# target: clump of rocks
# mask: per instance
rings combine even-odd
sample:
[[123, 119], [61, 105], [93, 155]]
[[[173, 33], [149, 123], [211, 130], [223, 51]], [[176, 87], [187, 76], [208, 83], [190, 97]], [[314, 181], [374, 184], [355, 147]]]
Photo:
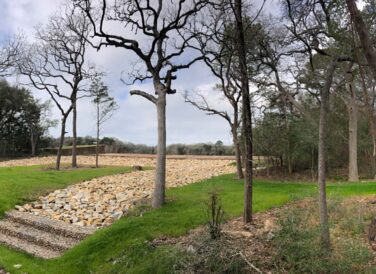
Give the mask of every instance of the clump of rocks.
[[150, 198], [152, 193], [151, 189], [147, 186], [148, 174], [141, 176], [130, 173], [128, 177], [118, 176], [108, 176], [91, 180], [71, 186], [65, 189], [55, 191], [44, 197], [40, 197], [39, 200], [22, 206], [16, 206], [16, 209], [23, 212], [30, 212], [35, 215], [48, 217], [81, 226], [93, 226], [100, 227], [109, 225], [120, 218], [128, 212], [138, 201]]

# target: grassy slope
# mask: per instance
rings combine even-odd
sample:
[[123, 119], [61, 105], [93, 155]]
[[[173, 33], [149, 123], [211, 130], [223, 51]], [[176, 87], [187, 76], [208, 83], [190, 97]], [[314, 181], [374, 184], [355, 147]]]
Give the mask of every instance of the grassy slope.
[[[234, 179], [232, 175], [225, 175], [192, 185], [168, 190], [167, 196], [169, 201], [162, 209], [147, 212], [142, 215], [122, 219], [109, 228], [101, 230], [78, 246], [68, 252], [61, 258], [49, 261], [41, 260], [0, 246], [0, 263], [14, 273], [119, 273], [170, 273], [171, 261], [170, 249], [165, 247], [155, 248], [149, 245], [147, 241], [163, 235], [173, 236], [182, 235], [192, 228], [204, 223], [204, 202], [208, 192], [214, 187], [222, 190], [222, 200], [225, 208], [230, 217], [240, 215], [242, 211], [243, 189], [242, 183]], [[260, 211], [281, 205], [293, 199], [304, 197], [315, 193], [315, 186], [311, 184], [303, 184], [285, 183], [281, 184], [263, 181], [255, 183], [254, 192], [254, 211]], [[360, 195], [376, 193], [376, 183], [368, 183], [364, 184], [338, 184], [329, 186], [329, 191], [335, 195]], [[13, 264], [22, 264], [23, 266], [19, 271], [13, 268]]]
[[64, 188], [71, 184], [96, 177], [120, 173], [129, 172], [131, 168], [119, 167], [106, 167], [98, 169], [89, 168], [66, 171], [42, 170], [41, 166], [34, 166], [30, 167], [20, 167], [0, 168], [0, 217], [3, 216], [4, 212], [12, 208], [17, 204], [21, 204], [33, 200], [41, 195], [47, 194], [55, 189]]

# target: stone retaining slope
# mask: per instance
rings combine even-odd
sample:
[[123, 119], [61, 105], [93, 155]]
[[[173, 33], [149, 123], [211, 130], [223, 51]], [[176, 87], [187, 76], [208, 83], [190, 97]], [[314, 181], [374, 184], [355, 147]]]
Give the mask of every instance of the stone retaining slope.
[[[101, 227], [110, 225], [115, 221], [125, 215], [136, 205], [141, 201], [151, 199], [154, 186], [154, 178], [155, 174], [154, 170], [142, 171], [108, 176], [97, 178], [71, 186], [61, 190], [57, 190], [44, 197], [40, 197], [38, 201], [21, 206], [16, 207], [19, 211], [32, 213], [39, 216], [43, 216], [73, 224], [80, 226], [86, 226]], [[196, 160], [168, 160], [167, 164], [166, 183], [167, 187], [177, 187], [182, 186], [223, 174], [234, 172], [234, 166], [230, 165], [228, 161], [218, 160], [214, 161]]]
[[68, 224], [64, 222], [43, 217], [36, 216], [32, 214], [15, 211], [11, 211], [6, 214], [5, 219], [0, 221], [0, 243], [4, 244], [10, 247], [33, 255], [41, 258], [48, 259], [59, 257], [63, 252], [79, 243], [81, 240], [95, 232], [95, 229], [88, 227], [79, 227]]
[[[0, 222], [0, 242], [9, 246], [46, 259], [57, 257], [99, 228], [110, 225], [123, 216], [131, 209], [142, 201], [150, 199], [153, 191], [154, 181], [154, 170], [141, 171], [108, 176], [97, 178], [70, 186], [65, 189], [57, 190], [44, 197], [40, 197], [37, 201], [21, 206], [16, 206], [16, 210], [7, 213], [6, 218]], [[235, 172], [235, 168], [229, 160], [167, 159], [166, 187], [179, 187], [223, 174]], [[100, 161], [105, 165], [118, 165], [129, 166], [133, 165], [152, 166], [156, 163], [153, 159], [116, 157], [102, 156]], [[81, 157], [79, 159], [79, 165], [94, 163], [94, 157]], [[38, 158], [37, 164], [46, 164], [54, 158]], [[19, 160], [8, 162], [10, 166], [21, 164]], [[5, 165], [6, 161], [0, 164]]]

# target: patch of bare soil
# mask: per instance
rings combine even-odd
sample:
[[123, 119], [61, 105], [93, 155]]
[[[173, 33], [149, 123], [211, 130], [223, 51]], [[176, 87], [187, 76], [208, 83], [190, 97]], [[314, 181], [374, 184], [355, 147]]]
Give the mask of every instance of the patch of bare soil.
[[0, 274], [8, 274], [10, 273], [4, 270], [4, 269], [0, 267]]
[[188, 235], [177, 238], [162, 237], [154, 240], [151, 244], [156, 246], [168, 244], [176, 246], [180, 250], [189, 254], [190, 256], [182, 260], [178, 269], [183, 273], [267, 273], [272, 270], [270, 263], [264, 264], [273, 260], [273, 251], [270, 243], [278, 227], [277, 221], [282, 208], [276, 208], [266, 212], [254, 214], [254, 220], [252, 225], [244, 226], [242, 218], [235, 218], [225, 223], [222, 228], [222, 233], [220, 238], [215, 240], [210, 239], [209, 233], [205, 227], [200, 227], [190, 231]]
[[[299, 268], [295, 268], [294, 263], [299, 264], [303, 263], [299, 257], [296, 262], [285, 262], [284, 254], [280, 255], [284, 247], [280, 244], [294, 239], [281, 239], [286, 228], [282, 227], [285, 220], [291, 216], [298, 218], [304, 217], [298, 229], [309, 228], [313, 229], [318, 226], [317, 209], [316, 201], [312, 199], [308, 199], [300, 201], [293, 202], [279, 208], [275, 208], [266, 212], [254, 214], [254, 222], [250, 225], [244, 226], [241, 218], [235, 218], [224, 224], [221, 239], [211, 240], [206, 227], [200, 227], [191, 231], [186, 235], [179, 238], [172, 238], [164, 237], [156, 239], [151, 244], [155, 246], [162, 245], [173, 245], [189, 256], [180, 260], [177, 266], [178, 273], [302, 273]], [[336, 263], [346, 260], [349, 265], [347, 269], [352, 273], [362, 273], [366, 270], [373, 269], [376, 265], [376, 242], [368, 240], [368, 232], [370, 220], [376, 216], [376, 196], [366, 196], [364, 197], [355, 197], [343, 200], [335, 200], [330, 202], [330, 218], [333, 224], [331, 228], [332, 246], [332, 256]], [[361, 261], [358, 256], [365, 256], [363, 251], [356, 250], [361, 245], [372, 258]], [[354, 253], [347, 259], [343, 254], [350, 251]], [[297, 216], [295, 212], [300, 212], [303, 216]], [[318, 258], [304, 258], [310, 261]], [[302, 246], [302, 252], [308, 247]], [[286, 245], [286, 249], [292, 247]], [[355, 250], [344, 250], [346, 248]], [[295, 250], [298, 254], [300, 250]], [[324, 269], [322, 273], [327, 273]]]

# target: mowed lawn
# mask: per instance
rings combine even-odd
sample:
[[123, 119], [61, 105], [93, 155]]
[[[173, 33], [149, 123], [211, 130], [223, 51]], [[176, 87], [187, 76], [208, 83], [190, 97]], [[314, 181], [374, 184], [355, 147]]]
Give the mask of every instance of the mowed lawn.
[[34, 200], [40, 196], [47, 194], [56, 189], [63, 188], [69, 185], [86, 180], [89, 180], [96, 177], [128, 172], [132, 169], [129, 167], [102, 167], [97, 169], [95, 168], [81, 168], [73, 170], [68, 170], [56, 171], [49, 167], [41, 166], [33, 166], [29, 167], [0, 167], [0, 217], [2, 217], [7, 210], [14, 208], [15, 205], [25, 203]]
[[[205, 203], [209, 191], [216, 189], [221, 192], [222, 203], [229, 217], [238, 216], [242, 213], [243, 195], [243, 188], [242, 181], [236, 180], [232, 174], [217, 177], [194, 184], [167, 190], [168, 203], [159, 210], [150, 210], [143, 213], [123, 218], [110, 227], [99, 231], [59, 258], [52, 260], [43, 260], [0, 246], [0, 265], [12, 273], [81, 273], [171, 273], [172, 262], [176, 259], [173, 247], [155, 247], [149, 243], [152, 239], [162, 236], [177, 236], [187, 233], [189, 230], [205, 223]], [[300, 199], [317, 193], [315, 184], [289, 183], [283, 183], [263, 181], [256, 181], [254, 187], [254, 211], [263, 211], [273, 207], [282, 205], [294, 199]], [[342, 184], [331, 184], [328, 189], [331, 194], [337, 196], [376, 194], [376, 183]], [[42, 181], [69, 175], [50, 174], [48, 175], [39, 175], [39, 180], [33, 180], [36, 189], [43, 190], [43, 184], [50, 187], [50, 183]], [[21, 201], [28, 192], [23, 190], [15, 200]], [[10, 185], [18, 189], [16, 180]], [[0, 192], [1, 199], [6, 200], [4, 193]], [[13, 268], [17, 264], [23, 265], [20, 269]], [[18, 192], [14, 188], [9, 192]], [[78, 175], [71, 177], [78, 180]]]

